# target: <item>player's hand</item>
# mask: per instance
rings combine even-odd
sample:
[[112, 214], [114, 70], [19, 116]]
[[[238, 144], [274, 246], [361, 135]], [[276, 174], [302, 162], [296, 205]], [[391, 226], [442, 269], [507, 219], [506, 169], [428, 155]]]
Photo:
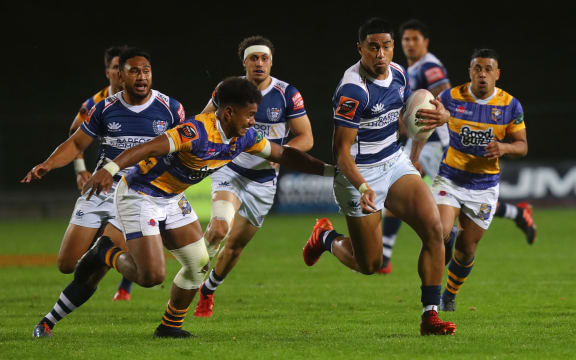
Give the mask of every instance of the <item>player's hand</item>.
[[361, 197], [360, 202], [362, 210], [363, 213], [368, 214], [375, 212], [377, 209], [375, 204], [374, 201], [376, 198], [376, 193], [370, 188], [365, 191], [364, 192]]
[[78, 190], [79, 190], [82, 192], [84, 186], [90, 177], [91, 176], [90, 172], [84, 170], [79, 172], [76, 177], [77, 185]]
[[485, 156], [489, 159], [495, 159], [505, 155], [505, 148], [506, 144], [496, 141], [492, 141], [486, 146], [485, 151]]
[[87, 200], [90, 200], [91, 196], [95, 194], [97, 195], [101, 192], [108, 194], [109, 191], [113, 184], [113, 177], [108, 171], [104, 169], [100, 169], [86, 182], [82, 190], [82, 195], [89, 191], [88, 195]]
[[23, 183], [29, 183], [33, 180], [39, 180], [49, 172], [53, 169], [52, 168], [50, 164], [46, 162], [39, 164], [30, 170], [27, 174], [20, 182]]
[[278, 169], [280, 165], [280, 164], [276, 162], [270, 161], [269, 163], [272, 168], [276, 170], [278, 170]]
[[450, 117], [450, 113], [445, 108], [441, 102], [436, 99], [434, 99], [429, 102], [436, 106], [436, 109], [420, 109], [417, 114], [422, 130], [427, 131], [435, 128], [441, 126], [449, 121]]

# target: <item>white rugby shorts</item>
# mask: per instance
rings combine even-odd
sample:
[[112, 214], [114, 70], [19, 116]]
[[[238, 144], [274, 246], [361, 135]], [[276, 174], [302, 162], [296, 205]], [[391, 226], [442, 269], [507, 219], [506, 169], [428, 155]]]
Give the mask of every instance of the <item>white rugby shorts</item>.
[[433, 182], [431, 190], [434, 197], [438, 205], [446, 205], [458, 208], [476, 224], [486, 230], [489, 226], [495, 213], [497, 205], [499, 193], [499, 185], [483, 190], [477, 190], [467, 189], [456, 185], [450, 180], [441, 176], [436, 176]]
[[199, 219], [183, 193], [170, 198], [159, 197], [155, 197], [140, 193], [128, 187], [123, 178], [118, 184], [114, 198], [117, 214], [117, 219], [123, 231], [126, 240], [129, 240], [145, 236], [159, 235], [161, 230], [168, 230], [182, 227]]
[[[412, 174], [420, 176], [420, 174], [413, 165], [404, 152], [400, 151], [397, 155], [389, 160], [384, 164], [368, 168], [359, 168], [360, 172], [370, 187], [376, 194], [376, 198], [375, 203], [377, 210], [382, 210], [390, 187], [400, 178], [403, 176]], [[359, 217], [369, 215], [363, 213], [360, 204], [361, 194], [348, 180], [340, 171], [334, 178], [334, 193], [336, 201], [340, 208], [340, 212], [347, 216], [354, 217]]]
[[[443, 157], [444, 150], [440, 141], [433, 141], [431, 142], [427, 142], [422, 149], [418, 160], [419, 160], [425, 175], [426, 175], [433, 179], [438, 175], [439, 167]], [[409, 158], [412, 144], [412, 139], [409, 138], [406, 143], [404, 150], [407, 156]]]
[[210, 176], [212, 183], [212, 196], [215, 192], [222, 191], [228, 191], [233, 193], [242, 203], [238, 211], [239, 215], [249, 220], [251, 224], [257, 227], [261, 227], [265, 217], [271, 209], [276, 191], [276, 179], [263, 183], [255, 182], [243, 176], [226, 166], [217, 171]]
[[75, 205], [70, 221], [70, 224], [90, 228], [100, 228], [104, 223], [109, 223], [121, 230], [121, 227], [116, 219], [116, 210], [114, 204], [114, 196], [113, 196], [117, 183], [114, 183], [108, 194], [101, 193], [98, 195], [93, 195], [90, 200], [87, 200], [88, 192], [78, 198]]

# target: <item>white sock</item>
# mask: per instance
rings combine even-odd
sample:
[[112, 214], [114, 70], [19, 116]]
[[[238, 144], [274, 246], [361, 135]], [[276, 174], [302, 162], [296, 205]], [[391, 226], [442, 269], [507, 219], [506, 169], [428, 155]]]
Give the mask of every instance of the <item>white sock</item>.
[[513, 219], [515, 219], [518, 214], [518, 208], [514, 205], [509, 204], [505, 203], [501, 203], [500, 207], [501, 206], [505, 206], [505, 211], [504, 218]]

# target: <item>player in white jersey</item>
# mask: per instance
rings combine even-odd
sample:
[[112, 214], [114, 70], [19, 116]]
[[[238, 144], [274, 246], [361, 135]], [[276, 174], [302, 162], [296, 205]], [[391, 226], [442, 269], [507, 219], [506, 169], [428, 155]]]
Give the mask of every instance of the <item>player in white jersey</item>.
[[[67, 140], [55, 149], [47, 160], [33, 168], [21, 182], [27, 183], [40, 179], [52, 170], [69, 164], [96, 139], [100, 140], [98, 169], [102, 168], [105, 162], [114, 158], [125, 149], [150, 140], [167, 129], [175, 126], [185, 117], [184, 110], [179, 102], [151, 89], [152, 75], [149, 55], [140, 49], [128, 48], [119, 55], [120, 77], [124, 86], [124, 91], [117, 93], [94, 105], [81, 127]], [[113, 240], [118, 247], [126, 248], [126, 243], [117, 223], [112, 195], [101, 194], [90, 199], [85, 195], [79, 197], [72, 218], [70, 227], [76, 227], [84, 230], [85, 236], [74, 237], [74, 245], [77, 250], [75, 264], [90, 246], [98, 229], [106, 224], [104, 234]], [[92, 296], [97, 285], [108, 269], [104, 266], [101, 271], [84, 284], [73, 280], [60, 295], [59, 299], [52, 309], [36, 326], [33, 333], [34, 337], [51, 336], [52, 330], [56, 323], [80, 306]], [[118, 175], [115, 179], [115, 185], [121, 177]], [[76, 221], [82, 221], [76, 226]]]
[[[276, 189], [276, 178], [279, 170], [278, 165], [256, 156], [243, 153], [222, 169], [211, 175], [212, 185], [212, 205], [211, 220], [205, 235], [210, 256], [214, 258], [221, 240], [226, 241], [219, 253], [216, 262], [207, 279], [203, 284], [194, 316], [209, 317], [213, 314], [213, 301], [214, 292], [237, 263], [244, 248], [253, 237], [261, 226], [272, 205]], [[255, 117], [254, 129], [267, 139], [280, 145], [290, 146], [302, 151], [309, 151], [313, 145], [313, 139], [311, 127], [300, 92], [294, 86], [270, 76], [274, 52], [273, 42], [263, 36], [251, 36], [241, 41], [238, 50], [239, 57], [245, 69], [245, 77], [257, 86], [263, 97]], [[209, 101], [203, 113], [214, 111], [218, 106], [215, 97]], [[290, 132], [295, 136], [287, 141]]]
[[[350, 236], [346, 237], [336, 232], [327, 218], [317, 220], [310, 238], [303, 249], [304, 262], [309, 266], [314, 265], [324, 251], [329, 251], [348, 267], [364, 274], [374, 274], [382, 266], [381, 214], [383, 207], [388, 208], [415, 229], [422, 241], [418, 270], [421, 279], [422, 303], [423, 307], [420, 331], [422, 335], [451, 335], [456, 331], [456, 324], [439, 320], [437, 313], [444, 268], [443, 232], [438, 210], [428, 187], [402, 150], [398, 142], [398, 127], [401, 111], [410, 93], [409, 82], [402, 67], [392, 62], [394, 44], [392, 28], [388, 22], [378, 18], [371, 18], [360, 27], [357, 47], [361, 60], [347, 70], [338, 86], [333, 101], [335, 126], [333, 146], [339, 172], [334, 179], [334, 191], [338, 204], [346, 219]], [[437, 109], [429, 111], [429, 116], [438, 119], [447, 119], [450, 115], [438, 101], [434, 100]]]

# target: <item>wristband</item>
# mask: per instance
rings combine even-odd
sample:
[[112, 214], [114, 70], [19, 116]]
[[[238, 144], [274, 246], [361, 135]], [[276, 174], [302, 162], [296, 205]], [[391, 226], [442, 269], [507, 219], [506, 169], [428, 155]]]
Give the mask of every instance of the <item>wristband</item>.
[[78, 159], [74, 159], [73, 164], [74, 162], [74, 169], [76, 174], [77, 174], [83, 171], [87, 171], [86, 170], [85, 162], [83, 158], [76, 158]]
[[369, 189], [369, 187], [367, 183], [365, 183], [367, 182], [363, 183], [359, 186], [358, 191], [362, 194]]
[[104, 165], [103, 168], [104, 169], [109, 172], [112, 176], [116, 175], [116, 174], [120, 169], [120, 168], [115, 162], [111, 161]]
[[335, 167], [332, 165], [328, 164], [324, 164], [323, 176], [330, 177], [334, 177], [335, 175]]

